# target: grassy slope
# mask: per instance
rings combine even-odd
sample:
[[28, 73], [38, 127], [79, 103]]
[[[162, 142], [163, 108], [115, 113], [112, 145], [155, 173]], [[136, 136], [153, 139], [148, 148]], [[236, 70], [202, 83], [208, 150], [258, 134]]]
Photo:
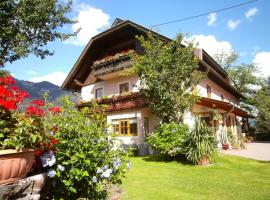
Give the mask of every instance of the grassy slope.
[[265, 163], [253, 160], [230, 156], [221, 155], [216, 161], [214, 165], [206, 167], [189, 165], [174, 161], [168, 162], [159, 160], [152, 156], [131, 158], [132, 163], [132, 167], [123, 184], [123, 192], [122, 199], [158, 200], [169, 199], [186, 199], [190, 200], [194, 199], [198, 200], [205, 199], [210, 200], [241, 199], [245, 200], [252, 199], [270, 199], [270, 162], [265, 162]]

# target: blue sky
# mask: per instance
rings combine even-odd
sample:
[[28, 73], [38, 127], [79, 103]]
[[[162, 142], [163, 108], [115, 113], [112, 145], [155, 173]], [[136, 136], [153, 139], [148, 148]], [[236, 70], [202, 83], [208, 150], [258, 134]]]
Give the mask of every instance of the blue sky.
[[[165, 1], [157, 0], [152, 0], [144, 1], [138, 0], [134, 1], [114, 0], [75, 0], [72, 11], [69, 16], [78, 20], [78, 24], [64, 27], [64, 31], [76, 29], [81, 26], [81, 31], [78, 36], [67, 41], [63, 42], [57, 41], [53, 42], [48, 45], [49, 49], [54, 50], [54, 55], [46, 58], [42, 60], [32, 55], [24, 59], [6, 65], [6, 69], [10, 71], [16, 78], [26, 80], [37, 82], [44, 80], [60, 85], [81, 53], [88, 40], [93, 36], [109, 27], [116, 18], [128, 19], [146, 27], [164, 22], [175, 20], [219, 9], [248, 1], [249, 0], [169, 0]], [[194, 19], [161, 26], [156, 29], [162, 34], [173, 39], [180, 32], [185, 33], [189, 33], [190, 37], [195, 39], [210, 55], [222, 50], [226, 52], [234, 50], [240, 54], [239, 62], [256, 63], [264, 76], [270, 75], [270, 0], [259, 0], [259, 1], [240, 7], [225, 11], [212, 14]]]

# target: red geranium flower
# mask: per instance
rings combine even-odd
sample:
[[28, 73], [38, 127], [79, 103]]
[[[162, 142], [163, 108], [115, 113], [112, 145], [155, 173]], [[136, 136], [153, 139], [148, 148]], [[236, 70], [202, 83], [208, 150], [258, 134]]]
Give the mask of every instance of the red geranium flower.
[[42, 153], [43, 152], [39, 149], [37, 149], [34, 151], [35, 155], [36, 156], [40, 156]]
[[54, 127], [53, 129], [56, 133], [59, 129], [58, 127]]
[[28, 98], [29, 96], [29, 94], [24, 91], [22, 91], [16, 86], [14, 86], [15, 82], [15, 80], [10, 76], [6, 76], [4, 77], [0, 77], [0, 106], [1, 106], [8, 110], [14, 110], [17, 108], [17, 104], [23, 102], [24, 98]]
[[31, 103], [31, 104], [39, 106], [45, 106], [45, 102], [42, 100], [33, 100]]
[[31, 105], [26, 109], [26, 113], [31, 116], [37, 116], [41, 117], [45, 115], [45, 114], [44, 110], [43, 110], [38, 107]]
[[51, 138], [50, 140], [53, 145], [55, 145], [59, 143], [60, 142], [56, 139], [52, 137]]
[[48, 109], [48, 110], [55, 114], [60, 113], [62, 111], [61, 107], [51, 107], [49, 108]]

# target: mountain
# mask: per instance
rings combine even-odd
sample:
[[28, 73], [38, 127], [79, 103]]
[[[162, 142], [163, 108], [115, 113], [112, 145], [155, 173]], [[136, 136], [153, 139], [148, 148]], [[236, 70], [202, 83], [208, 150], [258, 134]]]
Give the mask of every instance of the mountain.
[[72, 101], [78, 101], [79, 99], [79, 97], [74, 95], [73, 93], [69, 91], [63, 90], [58, 86], [51, 83], [47, 81], [43, 81], [38, 83], [31, 82], [29, 81], [14, 79], [16, 80], [16, 84], [20, 89], [25, 91], [29, 93], [30, 97], [27, 101], [27, 102], [32, 100], [33, 99], [41, 99], [44, 92], [47, 92], [49, 95], [49, 101], [56, 103], [58, 103], [61, 97], [68, 96], [70, 97]]

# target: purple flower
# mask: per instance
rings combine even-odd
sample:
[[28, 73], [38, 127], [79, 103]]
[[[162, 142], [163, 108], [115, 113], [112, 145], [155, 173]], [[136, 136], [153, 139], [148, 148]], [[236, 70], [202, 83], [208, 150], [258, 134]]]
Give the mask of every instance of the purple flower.
[[64, 171], [65, 169], [65, 167], [61, 165], [57, 165], [57, 169], [61, 171]]
[[47, 172], [47, 176], [52, 178], [56, 175], [56, 171], [54, 170], [50, 170]]
[[99, 167], [97, 169], [97, 173], [103, 173], [103, 169]]
[[119, 160], [113, 161], [113, 163], [112, 163], [114, 168], [117, 169], [120, 167], [122, 162], [121, 159], [117, 159]]
[[41, 162], [43, 167], [47, 167], [47, 166], [51, 167], [52, 166], [56, 163], [56, 159], [54, 153], [51, 151], [44, 153], [41, 157], [40, 155]]

